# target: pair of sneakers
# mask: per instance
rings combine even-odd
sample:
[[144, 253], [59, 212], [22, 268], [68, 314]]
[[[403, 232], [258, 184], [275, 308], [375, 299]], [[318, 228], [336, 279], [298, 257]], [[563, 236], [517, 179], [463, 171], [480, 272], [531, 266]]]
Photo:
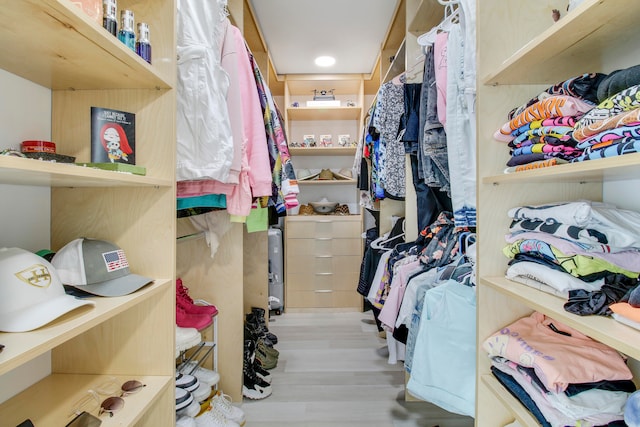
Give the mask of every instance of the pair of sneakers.
[[244, 412], [239, 408], [233, 405], [230, 397], [218, 391], [211, 398], [208, 405], [204, 411], [195, 417], [185, 416], [179, 416], [176, 421], [176, 427], [233, 427], [244, 426], [246, 422], [246, 418]]
[[188, 288], [184, 286], [181, 278], [176, 279], [176, 323], [179, 327], [192, 328], [199, 330], [206, 328], [212, 324], [212, 319], [218, 312], [217, 308], [213, 305], [203, 304], [196, 304], [189, 294]]
[[177, 372], [175, 378], [176, 414], [180, 416], [184, 415], [194, 417], [200, 412], [200, 402], [205, 400], [212, 394], [212, 387], [204, 382], [200, 382], [198, 378], [192, 375]]

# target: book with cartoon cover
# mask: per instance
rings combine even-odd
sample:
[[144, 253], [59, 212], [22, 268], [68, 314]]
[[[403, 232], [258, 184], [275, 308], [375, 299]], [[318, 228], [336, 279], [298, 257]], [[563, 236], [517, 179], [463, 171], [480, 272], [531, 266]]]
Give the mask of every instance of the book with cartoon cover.
[[98, 107], [91, 107], [91, 163], [124, 163], [132, 165], [136, 165], [135, 154], [135, 114], [123, 111]]

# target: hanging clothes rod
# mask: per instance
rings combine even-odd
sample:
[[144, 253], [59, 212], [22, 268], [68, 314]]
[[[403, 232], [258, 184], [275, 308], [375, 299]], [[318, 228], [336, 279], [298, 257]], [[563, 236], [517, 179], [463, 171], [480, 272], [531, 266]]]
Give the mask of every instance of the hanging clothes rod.
[[192, 240], [200, 239], [205, 237], [205, 232], [203, 231], [204, 232], [199, 232], [182, 236], [176, 238], [178, 244], [179, 243], [180, 243]]

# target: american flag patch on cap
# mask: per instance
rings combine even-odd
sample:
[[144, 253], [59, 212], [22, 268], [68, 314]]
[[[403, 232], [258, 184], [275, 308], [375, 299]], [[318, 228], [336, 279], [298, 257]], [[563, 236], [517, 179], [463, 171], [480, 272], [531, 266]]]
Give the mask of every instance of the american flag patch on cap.
[[107, 271], [111, 272], [125, 268], [129, 268], [129, 265], [124, 252], [122, 249], [112, 251], [103, 253], [102, 255], [106, 265]]

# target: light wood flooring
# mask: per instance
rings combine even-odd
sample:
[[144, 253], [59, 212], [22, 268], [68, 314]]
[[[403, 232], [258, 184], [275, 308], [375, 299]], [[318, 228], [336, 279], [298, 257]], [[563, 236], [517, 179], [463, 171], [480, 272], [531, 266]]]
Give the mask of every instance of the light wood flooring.
[[406, 402], [404, 398], [404, 371], [401, 363], [394, 365], [388, 364], [385, 340], [378, 337], [371, 312], [333, 313], [286, 313], [271, 316], [269, 328], [280, 339], [275, 347], [280, 353], [277, 367], [271, 371], [273, 394], [268, 398], [256, 401], [245, 399], [241, 406], [247, 417], [246, 427], [415, 427], [473, 427], [473, 419], [450, 413], [430, 403], [415, 401]]

